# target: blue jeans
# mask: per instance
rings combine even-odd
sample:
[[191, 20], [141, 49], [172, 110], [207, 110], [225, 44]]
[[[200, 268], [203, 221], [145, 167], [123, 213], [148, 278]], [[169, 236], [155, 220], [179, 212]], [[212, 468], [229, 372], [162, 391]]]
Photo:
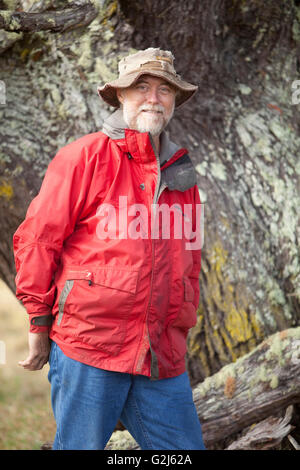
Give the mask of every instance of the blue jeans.
[[202, 438], [201, 427], [193, 401], [189, 379], [186, 372], [176, 377], [157, 380], [151, 380], [146, 376], [109, 371], [86, 365], [65, 356], [56, 343], [52, 342], [51, 352], [49, 360], [50, 368], [48, 377], [51, 384], [51, 400], [57, 428], [53, 449], [83, 450], [95, 450], [104, 449], [119, 419], [134, 438], [142, 449], [172, 449], [205, 450]]

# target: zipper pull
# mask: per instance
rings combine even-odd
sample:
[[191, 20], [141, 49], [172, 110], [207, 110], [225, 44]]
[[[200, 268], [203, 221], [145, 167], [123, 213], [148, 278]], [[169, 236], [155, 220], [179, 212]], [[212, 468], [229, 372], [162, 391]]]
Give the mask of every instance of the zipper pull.
[[92, 276], [92, 273], [90, 272], [88, 272], [86, 276], [88, 279], [88, 283], [90, 287], [92, 284], [92, 278], [91, 280]]

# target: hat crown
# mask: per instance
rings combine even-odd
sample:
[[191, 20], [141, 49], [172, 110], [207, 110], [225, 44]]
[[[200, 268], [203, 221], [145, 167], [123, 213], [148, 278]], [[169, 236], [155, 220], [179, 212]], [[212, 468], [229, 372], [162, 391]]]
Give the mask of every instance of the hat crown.
[[149, 48], [147, 49], [128, 56], [122, 59], [119, 63], [119, 75], [120, 77], [128, 74], [132, 72], [135, 72], [144, 68], [160, 70], [163, 70], [169, 73], [176, 75], [176, 72], [173, 65], [174, 58], [173, 54], [169, 51], [165, 51], [158, 48]]

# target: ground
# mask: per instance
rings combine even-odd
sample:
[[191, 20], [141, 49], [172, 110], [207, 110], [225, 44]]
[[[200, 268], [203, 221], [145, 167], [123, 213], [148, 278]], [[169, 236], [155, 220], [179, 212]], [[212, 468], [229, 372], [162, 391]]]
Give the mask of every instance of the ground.
[[1, 327], [0, 338], [2, 349], [5, 345], [5, 364], [0, 363], [0, 381], [1, 385], [0, 396], [0, 450], [26, 450], [39, 449], [43, 442], [53, 439], [55, 432], [55, 424], [51, 409], [49, 384], [47, 379], [48, 365], [41, 371], [30, 372], [25, 370], [18, 365], [18, 361], [26, 358], [28, 352], [27, 347], [28, 319], [25, 310], [4, 283], [0, 281], [0, 321]]
[[[25, 309], [2, 281], [0, 281], [0, 383], [0, 450], [31, 450], [40, 449], [44, 443], [53, 441], [56, 427], [52, 413], [50, 395], [50, 387], [47, 377], [49, 369], [48, 363], [41, 371], [26, 371], [18, 365], [18, 361], [26, 358], [28, 352], [27, 347], [28, 319]], [[112, 450], [122, 449], [128, 442], [124, 437], [130, 437], [128, 431], [116, 431], [107, 445]], [[4, 349], [5, 351], [5, 364], [4, 361]]]

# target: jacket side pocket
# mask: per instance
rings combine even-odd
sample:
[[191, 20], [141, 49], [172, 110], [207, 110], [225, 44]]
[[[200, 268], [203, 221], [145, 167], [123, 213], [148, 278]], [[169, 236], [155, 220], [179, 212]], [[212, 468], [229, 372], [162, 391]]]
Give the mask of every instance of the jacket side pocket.
[[61, 322], [63, 317], [64, 312], [64, 308], [66, 300], [72, 289], [74, 284], [74, 280], [67, 280], [64, 285], [64, 286], [60, 295], [58, 306], [59, 310], [58, 316], [57, 325], [60, 325]]

